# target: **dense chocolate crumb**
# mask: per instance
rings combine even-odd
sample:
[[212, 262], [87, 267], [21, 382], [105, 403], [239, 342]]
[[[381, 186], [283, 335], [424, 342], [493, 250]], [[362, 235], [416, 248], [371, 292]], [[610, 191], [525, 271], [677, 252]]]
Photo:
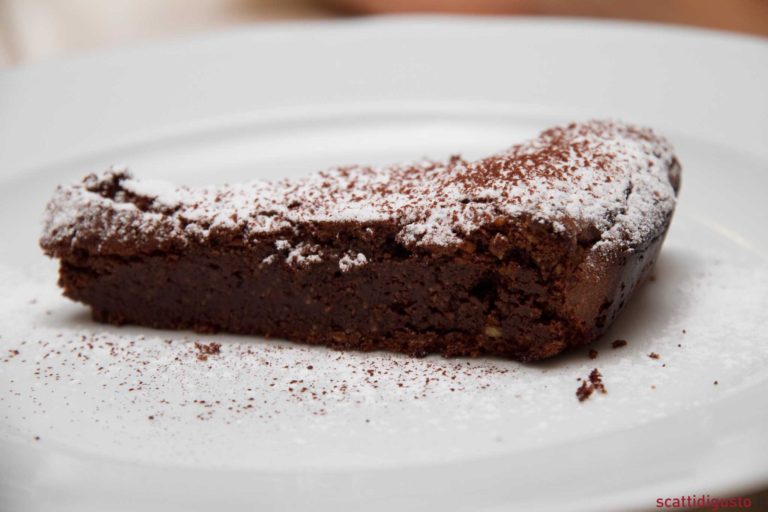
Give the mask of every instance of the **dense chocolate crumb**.
[[628, 344], [627, 340], [623, 339], [617, 339], [613, 341], [611, 345], [613, 349], [615, 349], [623, 347], [627, 345]]
[[654, 352], [651, 352], [651, 353], [647, 355], [652, 359], [656, 360], [660, 359], [660, 355]]
[[598, 355], [598, 351], [594, 349], [590, 349], [588, 353], [589, 358], [592, 359], [596, 359]]

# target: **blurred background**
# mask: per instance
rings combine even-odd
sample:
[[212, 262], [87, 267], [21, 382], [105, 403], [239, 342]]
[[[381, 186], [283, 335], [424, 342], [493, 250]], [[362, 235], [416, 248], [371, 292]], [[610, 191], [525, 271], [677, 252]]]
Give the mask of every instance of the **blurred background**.
[[768, 36], [768, 0], [0, 0], [0, 66], [10, 66], [85, 50], [159, 39], [257, 22], [280, 20], [313, 19], [399, 13], [452, 13], [494, 15], [571, 16], [637, 20], [687, 25]]

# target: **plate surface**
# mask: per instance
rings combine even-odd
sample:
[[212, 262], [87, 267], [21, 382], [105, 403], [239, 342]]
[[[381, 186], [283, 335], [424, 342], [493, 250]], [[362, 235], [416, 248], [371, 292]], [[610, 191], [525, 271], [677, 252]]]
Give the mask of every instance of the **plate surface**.
[[[641, 25], [564, 21], [402, 18], [348, 22], [274, 25], [24, 67], [0, 75], [0, 306], [0, 510], [206, 510], [215, 505], [238, 509], [390, 510], [440, 506], [444, 510], [589, 510], [654, 509], [657, 498], [694, 494], [728, 495], [768, 484], [768, 238], [764, 192], [768, 184], [768, 46], [763, 40]], [[607, 335], [595, 344], [599, 357], [590, 360], [586, 348], [542, 364], [527, 365], [492, 359], [410, 359], [396, 355], [345, 353], [253, 338], [110, 327], [91, 323], [86, 309], [62, 298], [56, 284], [56, 267], [36, 247], [42, 210], [53, 188], [113, 163], [127, 163], [137, 175], [194, 184], [292, 176], [339, 163], [378, 164], [461, 153], [471, 158], [507, 147], [553, 124], [606, 115], [649, 125], [673, 140], [684, 168], [682, 196], [653, 280], [643, 287]], [[601, 370], [608, 392], [580, 404], [575, 398], [576, 384], [594, 368]], [[198, 344], [222, 343], [220, 353], [205, 355]], [[611, 349], [611, 340], [628, 339], [627, 347]]]

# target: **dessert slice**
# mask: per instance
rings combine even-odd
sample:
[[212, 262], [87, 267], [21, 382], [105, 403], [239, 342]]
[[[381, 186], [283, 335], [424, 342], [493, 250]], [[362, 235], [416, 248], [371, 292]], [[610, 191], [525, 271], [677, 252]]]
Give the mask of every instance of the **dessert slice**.
[[90, 306], [96, 320], [117, 324], [132, 323], [161, 328], [253, 334], [345, 349], [397, 351], [419, 356], [434, 352], [449, 356], [490, 354], [527, 361], [550, 357], [570, 347], [588, 344], [608, 327], [655, 262], [674, 211], [680, 169], [669, 144], [650, 130], [614, 122], [595, 121], [548, 129], [537, 138], [472, 163], [455, 156], [445, 163], [428, 161], [384, 168], [348, 167], [314, 173], [302, 179], [200, 188], [175, 187], [166, 183], [135, 179], [127, 170], [112, 169], [100, 175], [89, 175], [79, 184], [58, 188], [47, 208], [42, 249], [61, 262], [59, 282], [66, 296]]

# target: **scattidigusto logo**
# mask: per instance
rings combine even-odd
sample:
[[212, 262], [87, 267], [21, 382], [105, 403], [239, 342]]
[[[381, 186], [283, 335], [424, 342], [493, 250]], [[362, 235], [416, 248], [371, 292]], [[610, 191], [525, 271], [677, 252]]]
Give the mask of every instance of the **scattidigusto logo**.
[[741, 497], [723, 498], [713, 497], [707, 494], [701, 496], [694, 494], [692, 495], [685, 495], [677, 497], [659, 498], [656, 499], [656, 508], [663, 509], [679, 509], [700, 508], [712, 510], [714, 512], [721, 510], [744, 510], [752, 508], [752, 502], [751, 498]]

